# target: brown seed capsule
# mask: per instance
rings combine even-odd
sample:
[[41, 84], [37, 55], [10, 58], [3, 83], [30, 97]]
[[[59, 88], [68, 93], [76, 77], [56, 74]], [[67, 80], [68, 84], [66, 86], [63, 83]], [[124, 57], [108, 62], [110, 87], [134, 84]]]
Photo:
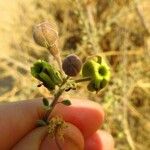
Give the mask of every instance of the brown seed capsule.
[[64, 59], [62, 66], [63, 70], [64, 71], [66, 75], [71, 76], [75, 76], [79, 73], [81, 69], [82, 63], [78, 56], [77, 56], [73, 54], [72, 54], [68, 56]]
[[33, 37], [36, 43], [41, 46], [44, 47], [46, 47], [56, 60], [61, 67], [61, 63], [60, 52], [58, 46], [58, 33], [56, 27], [56, 25], [55, 24], [51, 22], [46, 21], [44, 22], [43, 22], [35, 26], [33, 32]]
[[35, 26], [33, 32], [33, 37], [36, 43], [41, 46], [44, 47], [49, 48], [53, 46], [58, 39], [58, 33], [54, 24], [50, 23], [46, 21], [44, 22], [43, 22]]

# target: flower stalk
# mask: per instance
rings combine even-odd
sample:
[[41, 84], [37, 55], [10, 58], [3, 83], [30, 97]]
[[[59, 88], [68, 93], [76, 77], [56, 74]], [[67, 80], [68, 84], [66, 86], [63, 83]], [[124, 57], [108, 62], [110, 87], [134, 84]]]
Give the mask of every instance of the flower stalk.
[[84, 78], [83, 78], [75, 80], [75, 83], [86, 82], [91, 80], [91, 77], [86, 77]]
[[64, 86], [67, 82], [69, 78], [68, 75], [63, 81], [58, 90], [54, 95], [54, 97], [51, 104], [50, 103], [50, 108], [46, 113], [45, 117], [43, 117], [47, 120], [45, 121], [48, 121], [48, 117], [49, 117], [56, 104], [57, 104], [60, 97], [63, 93], [65, 90], [65, 86]]

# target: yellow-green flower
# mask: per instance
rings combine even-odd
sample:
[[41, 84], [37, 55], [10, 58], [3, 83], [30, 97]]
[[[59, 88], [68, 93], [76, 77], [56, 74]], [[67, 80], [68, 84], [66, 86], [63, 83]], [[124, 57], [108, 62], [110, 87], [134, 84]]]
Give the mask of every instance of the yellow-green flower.
[[98, 91], [106, 86], [106, 85], [110, 79], [110, 69], [106, 62], [99, 56], [95, 56], [87, 60], [83, 66], [82, 71], [83, 78], [84, 77], [90, 77], [91, 79], [90, 83], [88, 85], [88, 89], [91, 91]]

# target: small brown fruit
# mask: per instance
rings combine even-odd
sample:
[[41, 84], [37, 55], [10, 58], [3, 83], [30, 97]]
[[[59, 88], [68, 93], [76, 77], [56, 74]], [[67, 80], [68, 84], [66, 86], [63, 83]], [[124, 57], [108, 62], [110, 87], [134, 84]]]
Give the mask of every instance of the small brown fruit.
[[80, 72], [82, 65], [82, 63], [79, 57], [73, 54], [72, 54], [68, 56], [64, 59], [62, 66], [63, 70], [64, 71], [66, 75], [71, 76], [75, 76]]

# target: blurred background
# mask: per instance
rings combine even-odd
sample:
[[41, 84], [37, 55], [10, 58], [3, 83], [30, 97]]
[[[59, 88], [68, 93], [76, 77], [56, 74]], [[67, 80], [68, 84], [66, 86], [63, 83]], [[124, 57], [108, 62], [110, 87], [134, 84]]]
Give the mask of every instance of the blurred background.
[[150, 150], [150, 0], [41, 0], [43, 1], [37, 0], [0, 0], [0, 79], [0, 103], [9, 101], [9, 102], [35, 98], [43, 95], [49, 97], [49, 93], [43, 87], [37, 88], [38, 81], [34, 79], [30, 74], [30, 66], [38, 59], [44, 59], [52, 62], [53, 58], [49, 55], [47, 50], [36, 45], [33, 40], [32, 35], [32, 30], [35, 25], [45, 20], [54, 21], [58, 27], [60, 38], [60, 46], [62, 58], [71, 53], [75, 53], [81, 58], [83, 62], [91, 55], [98, 54], [106, 58], [110, 65], [112, 73], [111, 81], [108, 86], [104, 90], [97, 94], [88, 92], [86, 88], [87, 84], [79, 85], [78, 90], [69, 92], [70, 97], [88, 98], [101, 104], [105, 110], [106, 116], [105, 122], [102, 128], [106, 130], [112, 134], [115, 140], [116, 146], [116, 150]]

